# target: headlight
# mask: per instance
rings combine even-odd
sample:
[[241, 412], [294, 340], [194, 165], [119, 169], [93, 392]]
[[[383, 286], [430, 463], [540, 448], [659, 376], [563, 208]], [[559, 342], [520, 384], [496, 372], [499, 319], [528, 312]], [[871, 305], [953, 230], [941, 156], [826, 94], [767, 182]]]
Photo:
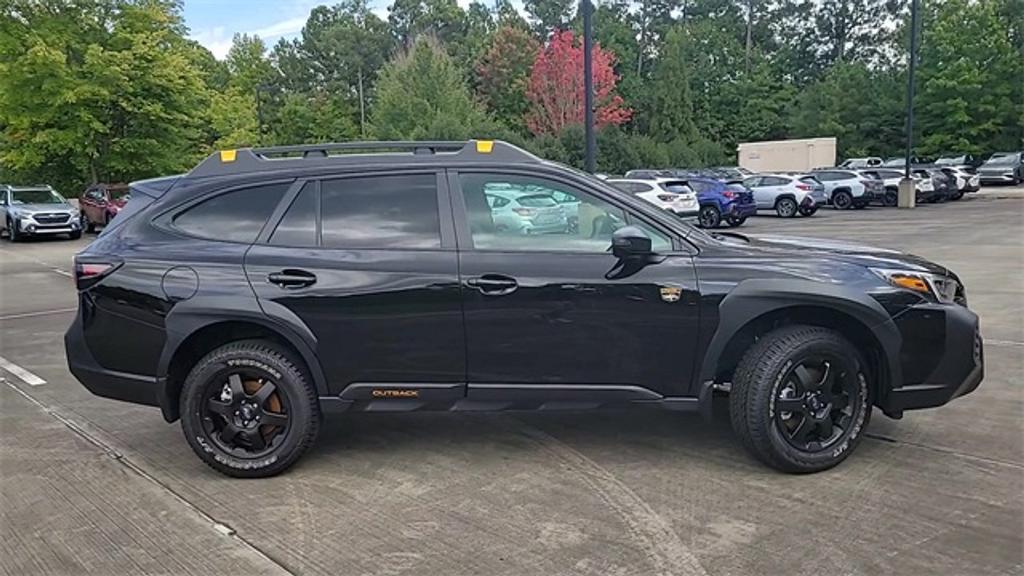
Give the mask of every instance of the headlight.
[[949, 277], [923, 272], [914, 271], [871, 268], [873, 272], [893, 286], [930, 296], [941, 303], [950, 304], [954, 302], [960, 284], [954, 279]]

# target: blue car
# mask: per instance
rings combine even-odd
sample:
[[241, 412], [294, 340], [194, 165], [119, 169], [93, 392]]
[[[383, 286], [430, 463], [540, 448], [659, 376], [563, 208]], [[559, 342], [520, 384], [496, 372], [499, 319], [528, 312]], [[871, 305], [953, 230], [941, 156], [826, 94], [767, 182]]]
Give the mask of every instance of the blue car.
[[731, 180], [726, 181], [702, 176], [687, 176], [686, 180], [691, 188], [697, 192], [700, 209], [698, 215], [698, 224], [704, 228], [717, 228], [723, 221], [731, 227], [736, 227], [742, 225], [748, 217], [754, 215], [757, 211], [752, 192], [739, 181]]

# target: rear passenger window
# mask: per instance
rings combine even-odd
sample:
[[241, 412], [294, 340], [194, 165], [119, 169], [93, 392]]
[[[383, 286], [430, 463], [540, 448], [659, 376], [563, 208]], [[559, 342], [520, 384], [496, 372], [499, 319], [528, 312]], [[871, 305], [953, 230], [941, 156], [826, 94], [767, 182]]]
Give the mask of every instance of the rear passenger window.
[[325, 180], [321, 182], [322, 246], [342, 248], [439, 248], [441, 243], [436, 180], [435, 174], [381, 176]]
[[217, 195], [194, 206], [175, 216], [173, 220], [174, 227], [188, 234], [210, 239], [247, 243], [253, 242], [289, 187], [291, 183], [280, 183], [244, 188]]
[[301, 192], [297, 195], [274, 231], [270, 239], [270, 244], [289, 246], [317, 246], [316, 224], [318, 199], [315, 182], [310, 182], [305, 184]]

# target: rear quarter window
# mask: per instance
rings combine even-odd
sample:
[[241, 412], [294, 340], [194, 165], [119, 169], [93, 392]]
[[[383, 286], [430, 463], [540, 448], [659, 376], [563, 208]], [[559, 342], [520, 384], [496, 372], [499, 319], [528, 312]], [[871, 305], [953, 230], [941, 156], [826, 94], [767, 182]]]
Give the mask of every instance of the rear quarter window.
[[176, 229], [190, 235], [213, 240], [247, 243], [252, 243], [256, 239], [269, 217], [283, 197], [291, 183], [287, 182], [242, 188], [216, 195], [188, 208], [173, 217], [172, 226]]

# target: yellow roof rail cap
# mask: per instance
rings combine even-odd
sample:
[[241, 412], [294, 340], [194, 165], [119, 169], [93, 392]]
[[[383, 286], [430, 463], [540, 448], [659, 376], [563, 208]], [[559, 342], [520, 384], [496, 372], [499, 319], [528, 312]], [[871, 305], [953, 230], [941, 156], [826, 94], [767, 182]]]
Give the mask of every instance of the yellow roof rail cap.
[[488, 154], [492, 152], [494, 141], [492, 140], [478, 140], [476, 143], [476, 149], [478, 153]]
[[236, 150], [232, 149], [230, 150], [224, 150], [220, 151], [220, 157], [221, 161], [225, 163], [234, 162], [236, 159]]

